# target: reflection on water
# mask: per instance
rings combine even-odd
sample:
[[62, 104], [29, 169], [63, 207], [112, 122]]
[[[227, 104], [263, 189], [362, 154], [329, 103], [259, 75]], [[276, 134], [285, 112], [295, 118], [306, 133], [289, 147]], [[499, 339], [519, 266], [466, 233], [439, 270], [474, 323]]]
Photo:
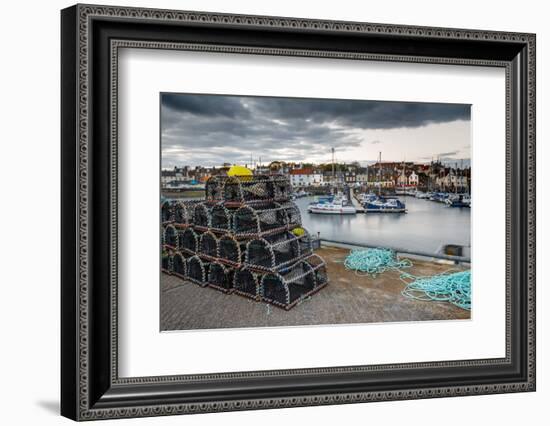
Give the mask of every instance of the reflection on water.
[[307, 206], [315, 197], [305, 197], [295, 201], [300, 208], [304, 227], [313, 235], [320, 233], [321, 238], [346, 242], [424, 252], [435, 253], [445, 244], [457, 244], [465, 246], [470, 246], [470, 208], [450, 208], [441, 203], [418, 199], [411, 197], [400, 197], [406, 203], [408, 214], [384, 214], [376, 213], [349, 215], [331, 215], [311, 214], [307, 212]]

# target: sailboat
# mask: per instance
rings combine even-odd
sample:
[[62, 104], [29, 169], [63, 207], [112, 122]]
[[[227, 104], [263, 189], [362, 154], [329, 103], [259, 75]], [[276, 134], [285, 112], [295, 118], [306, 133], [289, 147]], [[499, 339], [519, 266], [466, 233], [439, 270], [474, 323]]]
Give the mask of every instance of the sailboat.
[[406, 204], [397, 198], [393, 197], [386, 197], [381, 195], [381, 151], [379, 154], [379, 168], [378, 191], [378, 196], [374, 199], [367, 199], [363, 205], [365, 213], [406, 213]]

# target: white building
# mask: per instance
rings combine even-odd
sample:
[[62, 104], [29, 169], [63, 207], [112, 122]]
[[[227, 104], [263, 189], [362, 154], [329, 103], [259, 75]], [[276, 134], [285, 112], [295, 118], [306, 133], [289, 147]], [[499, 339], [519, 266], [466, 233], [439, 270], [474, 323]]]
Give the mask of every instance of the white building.
[[302, 168], [300, 169], [294, 169], [289, 171], [290, 181], [292, 186], [295, 187], [320, 186], [324, 184], [323, 180], [323, 176], [321, 172], [312, 170], [311, 168]]

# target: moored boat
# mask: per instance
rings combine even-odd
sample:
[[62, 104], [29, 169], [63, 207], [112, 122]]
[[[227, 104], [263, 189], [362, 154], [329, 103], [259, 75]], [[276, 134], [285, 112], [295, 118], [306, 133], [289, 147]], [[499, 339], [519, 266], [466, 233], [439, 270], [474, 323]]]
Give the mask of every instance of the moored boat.
[[336, 196], [329, 200], [324, 200], [314, 203], [310, 204], [308, 207], [308, 212], [316, 214], [340, 214], [338, 215], [356, 214], [357, 212], [356, 208], [345, 198], [340, 196]]
[[364, 205], [365, 213], [406, 213], [406, 206], [403, 202], [396, 198], [379, 197], [376, 199], [371, 201], [367, 201]]

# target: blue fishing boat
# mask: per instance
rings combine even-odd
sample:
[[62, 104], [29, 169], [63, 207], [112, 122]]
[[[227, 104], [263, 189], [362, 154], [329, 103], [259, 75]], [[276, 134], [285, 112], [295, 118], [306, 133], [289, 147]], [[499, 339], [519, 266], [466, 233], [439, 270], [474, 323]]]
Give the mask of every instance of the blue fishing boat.
[[365, 202], [363, 206], [366, 213], [406, 213], [406, 207], [405, 203], [396, 198], [384, 197], [380, 196], [375, 199], [370, 201]]

